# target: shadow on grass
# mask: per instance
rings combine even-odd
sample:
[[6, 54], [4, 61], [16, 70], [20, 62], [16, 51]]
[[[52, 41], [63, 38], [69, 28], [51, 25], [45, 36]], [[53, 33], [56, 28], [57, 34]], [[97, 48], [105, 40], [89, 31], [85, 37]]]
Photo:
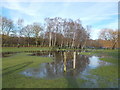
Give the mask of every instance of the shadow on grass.
[[[16, 71], [24, 68], [33, 63], [34, 62], [27, 62], [20, 64], [10, 67], [3, 69], [4, 74], [3, 72], [2, 74], [3, 76], [9, 74], [10, 74]], [[10, 69], [10, 70], [9, 71], [9, 69]]]
[[71, 76], [66, 76], [66, 74], [68, 73], [64, 72], [65, 78], [68, 82], [68, 88], [79, 88], [79, 85], [75, 77], [73, 76], [75, 75]]
[[75, 77], [66, 77], [66, 79], [68, 82], [68, 87], [71, 88], [79, 88], [79, 86]]

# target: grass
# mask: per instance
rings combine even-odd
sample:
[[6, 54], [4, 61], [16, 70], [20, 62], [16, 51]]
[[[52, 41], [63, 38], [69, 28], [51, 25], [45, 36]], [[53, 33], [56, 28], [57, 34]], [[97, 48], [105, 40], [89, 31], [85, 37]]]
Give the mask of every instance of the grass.
[[53, 48], [45, 47], [19, 47], [21, 48], [15, 47], [3, 47], [2, 50], [2, 52], [15, 52], [28, 51], [36, 51], [47, 50], [51, 50]]
[[42, 57], [32, 56], [28, 56], [27, 53], [18, 53], [10, 57], [3, 58], [2, 60], [3, 62], [2, 61], [3, 65], [3, 69], [6, 68], [10, 67], [11, 66], [18, 65], [16, 64], [21, 64], [29, 62], [31, 62], [33, 63], [29, 66], [32, 66], [42, 63], [50, 62], [53, 61], [52, 58]]
[[[26, 87], [33, 88], [72, 88], [85, 87], [86, 84], [86, 82], [92, 83], [90, 84], [92, 85], [86, 87], [95, 87], [95, 84], [87, 80], [86, 80], [79, 78], [70, 78], [66, 77], [54, 79], [47, 79], [37, 78], [29, 77], [19, 74], [22, 71], [28, 68], [32, 67], [36, 67], [40, 65], [42, 63], [53, 62], [53, 60], [52, 58], [44, 57], [32, 56], [28, 56], [29, 53], [27, 53], [21, 52], [23, 53], [18, 53], [11, 55], [13, 56], [3, 58], [2, 61], [2, 67], [3, 81], [2, 79], [3, 86], [1, 87], [6, 88], [28, 88]], [[117, 87], [118, 83], [117, 84], [116, 79], [118, 79], [118, 57], [117, 59], [118, 54], [117, 50], [92, 50], [92, 52], [83, 52], [80, 54], [89, 55], [95, 55], [102, 56], [102, 55], [106, 56], [99, 59], [108, 62], [115, 64], [113, 65], [99, 67], [95, 69], [90, 70], [90, 72], [91, 76], [88, 75], [89, 78], [92, 78], [97, 80], [99, 85], [98, 87], [101, 88], [110, 87], [110, 85], [107, 85], [106, 82], [111, 82], [112, 85], [111, 86], [113, 85]], [[18, 48], [6, 47], [8, 48], [3, 48], [3, 52], [13, 52], [28, 51], [45, 50], [51, 50], [51, 48], [42, 48], [30, 47], [32, 48], [24, 47]], [[102, 78], [100, 78], [92, 77], [95, 75]]]
[[[27, 68], [31, 67], [35, 67], [39, 65], [41, 63], [52, 62], [53, 60], [52, 58], [42, 57], [32, 56], [28, 56], [27, 53], [20, 53], [16, 54], [10, 57], [3, 58], [2, 61], [3, 69], [2, 67], [3, 81], [4, 85], [3, 83], [3, 88], [6, 87], [11, 87], [15, 88], [12, 86], [16, 86], [16, 88], [18, 84], [19, 85], [24, 84], [22, 83], [28, 81], [28, 83], [25, 84], [28, 84], [29, 82], [29, 79], [31, 78], [27, 78], [26, 76], [26, 78], [20, 75], [17, 73]], [[33, 80], [34, 81], [30, 82], [34, 84], [35, 83], [33, 78]], [[21, 84], [19, 82], [22, 80]], [[24, 78], [24, 80], [22, 79]]]
[[[26, 77], [26, 76], [20, 74], [20, 72], [26, 69], [31, 67], [36, 67], [41, 64], [40, 63], [47, 63], [47, 62], [53, 62], [53, 59], [52, 58], [47, 58], [47, 57], [28, 56], [29, 53], [18, 53], [13, 55], [14, 56], [6, 57], [2, 59], [3, 62], [2, 63], [3, 63], [2, 74], [3, 75], [3, 80], [2, 80], [3, 86], [2, 86], [3, 88], [27, 88], [28, 86], [29, 88], [73, 88], [73, 87], [78, 87], [78, 85], [74, 83], [75, 82], [75, 79], [74, 78], [71, 80], [71, 78], [63, 77], [63, 78], [58, 78], [58, 79], [51, 79], [51, 80], [48, 80], [48, 79], [43, 79], [41, 78], [41, 79], [40, 78]], [[84, 80], [80, 79], [79, 80], [76, 80], [76, 83], [78, 83], [80, 85], [79, 83], [83, 83]], [[72, 80], [74, 80], [74, 82]]]
[[[118, 64], [118, 60], [120, 53], [120, 52], [117, 51], [119, 50], [101, 50], [97, 49], [99, 50], [94, 50], [90, 52], [80, 52], [81, 55], [95, 55], [100, 56], [100, 60], [106, 61], [107, 62], [114, 63]], [[101, 57], [102, 56], [104, 57]]]
[[118, 58], [116, 58], [110, 57], [112, 58], [108, 57], [106, 58], [100, 58], [100, 60], [101, 60], [112, 63], [118, 65]]
[[[108, 87], [112, 87], [115, 86], [113, 87], [118, 87], [118, 79], [117, 81], [118, 77], [118, 67], [114, 65], [110, 65], [108, 66], [104, 66], [94, 69], [90, 70], [90, 73], [93, 75], [95, 75], [100, 78], [95, 79], [98, 81], [99, 87], [104, 88]], [[113, 86], [111, 86], [112, 84]]]
[[[101, 77], [103, 78], [98, 78], [98, 83], [101, 88], [110, 87], [112, 87], [113, 84], [114, 86], [118, 87], [118, 83], [117, 79], [120, 78], [120, 76], [118, 76], [118, 72], [120, 74], [118, 71], [118, 60], [120, 52], [117, 51], [119, 50], [95, 50], [91, 52], [81, 52], [82, 55], [95, 55], [100, 56], [100, 60], [108, 62], [114, 64], [112, 65], [111, 65], [99, 67], [95, 69], [90, 70], [90, 72], [92, 75], [96, 75], [97, 77]], [[106, 82], [112, 83], [110, 84], [112, 85], [107, 85]]]

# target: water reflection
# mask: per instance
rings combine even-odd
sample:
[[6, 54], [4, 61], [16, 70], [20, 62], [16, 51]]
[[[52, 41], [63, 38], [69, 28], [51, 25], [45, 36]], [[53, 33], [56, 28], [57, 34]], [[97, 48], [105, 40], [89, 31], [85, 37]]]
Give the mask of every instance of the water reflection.
[[91, 56], [93, 57], [89, 57], [89, 60], [90, 62], [88, 66], [91, 68], [95, 68], [100, 66], [103, 65], [101, 66], [106, 65], [110, 64], [110, 63], [102, 61], [99, 60], [99, 57], [95, 56]]
[[31, 68], [27, 69], [21, 73], [26, 76], [30, 76], [42, 78], [48, 78], [52, 79], [53, 78], [57, 78], [67, 76], [67, 77], [71, 76], [75, 77], [79, 77], [81, 73], [87, 69], [88, 67], [91, 68], [95, 68], [101, 65], [103, 65], [107, 64], [106, 62], [102, 61], [100, 61], [98, 57], [94, 56], [90, 56], [80, 55], [76, 52], [43, 52], [39, 53], [35, 53], [31, 55], [43, 56], [48, 57], [52, 57], [54, 58], [54, 62], [50, 63], [46, 63], [40, 64], [40, 66], [36, 68]]

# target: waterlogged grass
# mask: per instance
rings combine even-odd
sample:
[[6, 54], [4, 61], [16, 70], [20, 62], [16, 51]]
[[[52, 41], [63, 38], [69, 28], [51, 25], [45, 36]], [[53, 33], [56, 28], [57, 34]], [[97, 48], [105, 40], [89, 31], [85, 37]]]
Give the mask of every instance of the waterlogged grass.
[[[119, 50], [93, 50], [90, 52], [82, 52], [79, 54], [86, 55], [96, 55], [101, 57], [98, 59], [111, 63], [111, 65], [104, 66], [93, 69], [90, 70], [91, 75], [95, 75], [100, 78], [96, 78], [97, 82], [95, 82], [99, 84], [99, 87], [104, 88], [109, 87], [107, 88], [112, 87], [118, 87], [118, 78], [120, 78], [120, 76], [118, 76], [118, 72], [120, 74], [118, 71], [118, 60], [120, 53], [120, 52], [117, 51]], [[108, 82], [110, 84], [105, 84]]]
[[66, 79], [62, 78], [61, 79], [47, 80], [38, 78], [26, 77], [19, 74], [13, 74], [9, 75], [7, 78], [7, 75], [3, 81], [4, 85], [3, 83], [3, 89], [4, 87], [15, 88], [48, 88], [53, 87], [53, 88], [57, 87], [61, 88], [62, 87], [68, 87], [68, 84]]
[[32, 66], [42, 63], [44, 63], [53, 61], [53, 59], [52, 58], [44, 57], [30, 56], [26, 53], [18, 53], [10, 57], [6, 57], [2, 59], [2, 62], [3, 66], [2, 64], [3, 68], [2, 66], [3, 70], [4, 68], [8, 68], [8, 67], [21, 64], [30, 62], [33, 63], [28, 66]]
[[[84, 80], [80, 80], [82, 79], [73, 82], [71, 79], [72, 78], [67, 78], [63, 77], [65, 78], [51, 79], [42, 79], [38, 78], [26, 77], [19, 74], [17, 74], [13, 73], [15, 74], [10, 74], [10, 75], [5, 77], [3, 81], [4, 85], [3, 83], [3, 88], [7, 87], [12, 88], [77, 88], [81, 85], [79, 84], [84, 82]], [[77, 85], [78, 83], [79, 85], [79, 86]], [[74, 83], [75, 82], [77, 83]]]
[[[18, 53], [10, 57], [6, 57], [2, 59], [2, 69], [3, 81], [2, 79], [3, 83], [3, 88], [10, 87], [14, 87], [12, 88], [17, 87], [19, 87], [21, 84], [21, 88], [23, 84], [23, 88], [24, 87], [27, 87], [26, 86], [28, 83], [35, 85], [33, 84], [35, 83], [33, 78], [30, 83], [29, 80], [31, 78], [24, 77], [21, 75], [19, 75], [19, 72], [27, 68], [31, 67], [35, 67], [39, 65], [40, 65], [40, 63], [52, 62], [53, 60], [52, 58], [44, 57], [30, 56], [29, 57], [27, 53]], [[36, 81], [38, 84], [37, 80]], [[24, 85], [25, 84], [26, 84], [25, 86]]]
[[103, 66], [96, 69], [91, 70], [91, 73], [95, 75], [99, 75], [103, 77], [104, 79], [104, 76], [107, 80], [112, 81], [114, 81], [117, 77], [118, 79], [118, 67], [114, 65], [110, 65], [108, 66]]
[[118, 64], [118, 60], [120, 53], [120, 52], [117, 51], [119, 50], [93, 50], [89, 52], [80, 52], [81, 55], [92, 55], [103, 56], [105, 57], [102, 57], [99, 59], [107, 62], [114, 63]]
[[[101, 57], [98, 59], [108, 62], [112, 64], [110, 65], [99, 67], [95, 69], [90, 70], [90, 72], [92, 75], [96, 75], [98, 77], [100, 77], [95, 79], [99, 82], [96, 82], [100, 85], [98, 86], [102, 88], [109, 87], [114, 87], [112, 86], [117, 87], [118, 87], [118, 78], [120, 78], [118, 75], [119, 71], [118, 73], [118, 56], [120, 53], [119, 54], [118, 50], [95, 50], [91, 52], [83, 52], [80, 54], [87, 55], [96, 55]], [[109, 84], [108, 86], [106, 83], [107, 81]]]
[[118, 58], [116, 58], [110, 57], [112, 58], [108, 57], [106, 58], [100, 58], [100, 60], [101, 60], [112, 63], [118, 65]]
[[[2, 87], [5, 88], [73, 88], [84, 87], [82, 88], [88, 87], [86, 88], [95, 87], [103, 88], [110, 87], [117, 87], [118, 83], [117, 81], [118, 79], [118, 51], [116, 50], [93, 50], [90, 52], [83, 52], [80, 54], [89, 55], [96, 55], [100, 56], [104, 55], [104, 57], [101, 57], [100, 60], [104, 60], [104, 61], [112, 63], [113, 65], [104, 66], [93, 69], [92, 69], [88, 72], [91, 74], [86, 77], [92, 79], [93, 79], [97, 81], [94, 83], [89, 80], [87, 80], [80, 78], [70, 78], [66, 77], [55, 79], [46, 79], [29, 77], [25, 76], [19, 73], [22, 71], [28, 68], [32, 67], [36, 67], [40, 65], [40, 63], [54, 62], [52, 58], [45, 57], [31, 56], [27, 55], [31, 53], [17, 53], [9, 57], [2, 58], [2, 71], [3, 76], [2, 83], [3, 83]], [[27, 48], [29, 47], [24, 48], [20, 47], [21, 48], [3, 48], [3, 52], [11, 52], [28, 51], [45, 50], [49, 50], [52, 48], [43, 48], [35, 47]], [[96, 86], [96, 84], [97, 82], [98, 86]], [[98, 77], [93, 77], [96, 76]], [[107, 83], [108, 81], [108, 85]], [[87, 83], [89, 84], [86, 84]]]
[[21, 74], [19, 73], [22, 71], [28, 68], [32, 67], [36, 67], [40, 65], [40, 63], [54, 62], [52, 58], [44, 57], [33, 56], [29, 56], [27, 55], [31, 53], [18, 53], [14, 55], [10, 57], [7, 57], [3, 58], [2, 62], [3, 64], [2, 74], [3, 76], [2, 83], [3, 83], [2, 87], [5, 88], [75, 88], [80, 87], [80, 85], [84, 82], [86, 82], [82, 79], [78, 79], [77, 81], [77, 79], [65, 77], [56, 79], [46, 79], [38, 78], [28, 77]]
[[[89, 72], [93, 75], [95, 75], [100, 78], [97, 78], [99, 86], [100, 87], [104, 88], [107, 87], [114, 87], [112, 86], [117, 87], [118, 87], [118, 67], [115, 65], [111, 65], [107, 66], [103, 66], [92, 70]], [[108, 81], [109, 84], [108, 85], [106, 84]]]

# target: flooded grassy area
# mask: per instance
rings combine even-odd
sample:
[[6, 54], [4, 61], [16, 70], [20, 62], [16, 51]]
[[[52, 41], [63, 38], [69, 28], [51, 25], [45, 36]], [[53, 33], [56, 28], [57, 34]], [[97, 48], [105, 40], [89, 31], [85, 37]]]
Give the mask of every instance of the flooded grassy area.
[[[88, 52], [81, 52], [82, 55], [93, 55], [102, 56], [100, 59], [100, 60], [112, 63], [114, 65], [104, 66], [91, 70], [90, 73], [91, 73], [98, 76], [103, 77], [103, 80], [99, 80], [100, 86], [102, 87], [106, 87], [105, 83], [107, 82], [105, 81], [111, 82], [112, 85], [109, 85], [109, 87], [112, 87], [113, 84], [116, 85], [120, 84], [118, 82], [120, 79], [120, 75], [119, 77], [120, 73], [117, 71], [119, 71], [118, 64], [120, 63], [118, 63], [120, 52], [117, 51], [119, 50], [94, 50], [96, 51]], [[117, 83], [116, 81], [117, 78]]]
[[[61, 51], [53, 52], [47, 51], [49, 52], [21, 52], [19, 53], [13, 54], [9, 57], [3, 57], [2, 59], [3, 69], [2, 67], [3, 75], [3, 88], [28, 88], [26, 87], [33, 88], [81, 88], [117, 88], [118, 86], [118, 59], [116, 56], [118, 55], [117, 50], [106, 50], [105, 53], [101, 50], [97, 51], [91, 52], [84, 52], [84, 54], [87, 53], [93, 53], [88, 55], [83, 55], [83, 53], [80, 53], [77, 51], [75, 56], [74, 57], [74, 52], [65, 52]], [[95, 52], [99, 52], [100, 53], [95, 53]], [[106, 56], [105, 54], [106, 52]]]

